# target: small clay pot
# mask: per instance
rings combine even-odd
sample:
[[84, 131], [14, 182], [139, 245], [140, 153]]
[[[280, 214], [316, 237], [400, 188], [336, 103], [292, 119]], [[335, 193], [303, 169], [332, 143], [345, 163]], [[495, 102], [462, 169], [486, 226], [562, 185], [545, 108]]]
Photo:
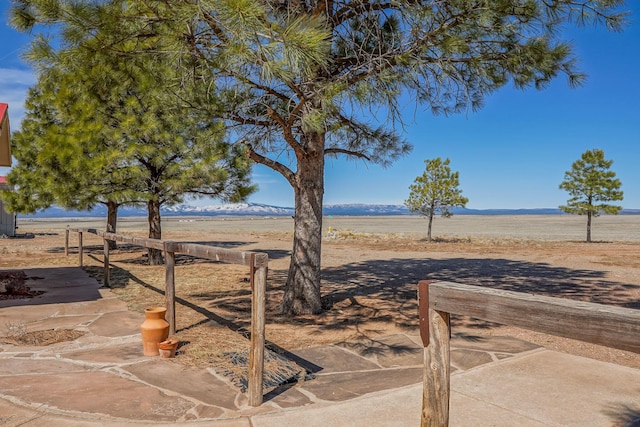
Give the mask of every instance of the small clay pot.
[[158, 348], [159, 354], [161, 358], [174, 358], [175, 354], [179, 341], [175, 338], [169, 338], [166, 340], [158, 343]]
[[169, 334], [169, 323], [165, 320], [166, 308], [162, 307], [152, 307], [145, 310], [145, 320], [141, 326], [141, 331], [144, 355], [147, 356], [158, 356], [158, 343], [167, 339]]

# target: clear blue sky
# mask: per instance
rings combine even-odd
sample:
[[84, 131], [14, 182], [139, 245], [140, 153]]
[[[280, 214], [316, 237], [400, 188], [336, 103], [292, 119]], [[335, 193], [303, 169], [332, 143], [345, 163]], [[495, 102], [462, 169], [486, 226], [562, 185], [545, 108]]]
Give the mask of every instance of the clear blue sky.
[[[536, 208], [555, 207], [566, 202], [568, 194], [558, 189], [566, 170], [588, 149], [599, 148], [604, 150], [606, 158], [614, 161], [612, 168], [623, 183], [624, 199], [621, 204], [626, 208], [640, 209], [640, 2], [631, 0], [626, 8], [631, 11], [630, 24], [623, 33], [611, 33], [600, 27], [568, 28], [564, 36], [574, 43], [580, 69], [588, 74], [587, 84], [577, 89], [570, 89], [565, 77], [561, 76], [543, 91], [530, 90], [520, 91], [508, 86], [486, 99], [484, 108], [477, 112], [445, 117], [408, 106], [406, 137], [415, 147], [411, 153], [388, 168], [340, 159], [328, 159], [326, 169], [325, 204], [362, 203], [402, 204], [408, 195], [408, 187], [424, 170], [424, 159], [450, 157], [452, 169], [460, 172], [460, 187], [469, 201], [467, 207], [477, 209], [500, 208]], [[18, 129], [24, 112], [23, 104], [27, 89], [35, 80], [32, 73], [19, 56], [29, 39], [6, 25], [9, 2], [2, 1], [0, 21], [0, 102], [9, 103], [12, 129]], [[248, 201], [279, 206], [293, 206], [293, 191], [283, 177], [265, 167], [257, 165], [252, 176], [260, 189]], [[0, 168], [0, 175], [7, 174], [8, 168]]]

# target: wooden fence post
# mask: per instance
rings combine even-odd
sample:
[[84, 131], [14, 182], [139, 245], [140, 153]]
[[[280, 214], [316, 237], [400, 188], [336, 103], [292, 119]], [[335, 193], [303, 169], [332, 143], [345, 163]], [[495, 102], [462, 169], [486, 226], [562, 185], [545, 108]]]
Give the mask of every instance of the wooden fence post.
[[103, 240], [104, 248], [104, 276], [103, 285], [108, 287], [110, 284], [110, 271], [109, 266], [110, 264], [109, 259], [110, 253], [109, 242], [106, 238]]
[[429, 308], [429, 345], [424, 350], [423, 385], [423, 393], [421, 427], [447, 427], [449, 423], [450, 377], [450, 322], [449, 313], [439, 311]]
[[176, 323], [175, 300], [175, 253], [167, 250], [167, 241], [165, 244], [165, 305], [167, 310], [166, 314], [169, 325], [169, 334], [173, 336], [176, 332]]
[[79, 264], [81, 268], [83, 265], [83, 233], [80, 229], [79, 231], [79, 238], [78, 236], [79, 242]]
[[65, 231], [65, 256], [68, 256], [69, 252], [69, 236], [70, 232], [68, 226], [67, 227]]
[[262, 405], [263, 400], [263, 384], [264, 362], [265, 330], [265, 309], [266, 291], [267, 267], [263, 266], [255, 268], [255, 254], [251, 254], [251, 259], [252, 304], [251, 336], [250, 345], [249, 370], [248, 393], [249, 404], [254, 407]]

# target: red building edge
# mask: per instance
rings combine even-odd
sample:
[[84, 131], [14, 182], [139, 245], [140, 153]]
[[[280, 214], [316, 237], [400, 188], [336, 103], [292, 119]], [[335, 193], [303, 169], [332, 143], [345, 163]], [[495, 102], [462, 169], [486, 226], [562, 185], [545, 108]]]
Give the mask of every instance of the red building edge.
[[9, 105], [5, 103], [0, 103], [0, 166], [11, 166], [10, 134], [9, 118], [8, 113], [8, 109]]

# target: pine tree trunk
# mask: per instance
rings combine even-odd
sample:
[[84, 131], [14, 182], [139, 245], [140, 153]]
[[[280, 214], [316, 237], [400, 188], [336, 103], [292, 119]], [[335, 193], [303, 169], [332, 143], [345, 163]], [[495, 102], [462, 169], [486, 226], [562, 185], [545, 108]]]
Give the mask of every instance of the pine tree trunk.
[[322, 207], [324, 188], [324, 134], [315, 134], [310, 136], [309, 144], [304, 161], [298, 161], [298, 170], [296, 174], [296, 182], [294, 186], [295, 198], [294, 239], [290, 266], [281, 308], [282, 313], [294, 315], [299, 314], [316, 314], [322, 311], [320, 284], [321, 251], [322, 235]]
[[[107, 204], [108, 213], [107, 214], [107, 218], [106, 231], [110, 233], [116, 233], [117, 229], [117, 223], [118, 209], [119, 205], [113, 201], [108, 201]], [[108, 246], [111, 251], [117, 249], [117, 242], [112, 240], [108, 240]]]
[[587, 233], [586, 242], [589, 243], [591, 242], [591, 229], [592, 215], [591, 211], [588, 211], [587, 214]]
[[[148, 210], [149, 234], [149, 238], [154, 239], [162, 239], [161, 226], [160, 204], [158, 200], [149, 200], [147, 204]], [[164, 263], [162, 251], [150, 248], [148, 251], [148, 255], [149, 265], [161, 265]]]
[[430, 243], [432, 239], [432, 229], [433, 215], [434, 217], [433, 210], [429, 215], [428, 228], [428, 232], [427, 239]]

